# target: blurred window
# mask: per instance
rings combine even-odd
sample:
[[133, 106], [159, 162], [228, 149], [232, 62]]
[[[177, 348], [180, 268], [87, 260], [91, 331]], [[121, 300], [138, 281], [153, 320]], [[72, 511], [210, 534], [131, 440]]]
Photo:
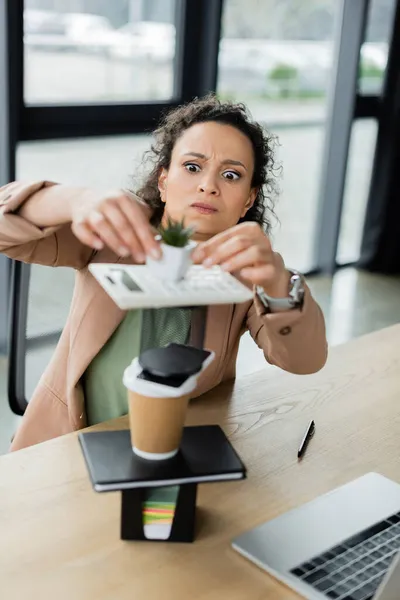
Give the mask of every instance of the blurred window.
[[63, 104], [93, 102], [101, 103], [170, 100], [173, 96], [175, 44], [175, 0], [114, 0], [110, 2], [102, 0], [81, 0], [74, 2], [51, 0], [26, 0], [24, 14], [24, 48], [25, 70], [24, 75], [25, 103], [30, 104]]
[[288, 265], [308, 271], [314, 267], [313, 255], [321, 164], [326, 125], [327, 95], [330, 85], [333, 62], [335, 12], [339, 4], [334, 0], [321, 0], [317, 3], [294, 0], [226, 0], [224, 5], [223, 28], [219, 57], [218, 92], [221, 98], [245, 102], [256, 120], [278, 137], [280, 145], [276, 152], [277, 161], [283, 164], [282, 177], [279, 181], [281, 192], [276, 208], [281, 225], [273, 229], [273, 236], [276, 249], [282, 252]]

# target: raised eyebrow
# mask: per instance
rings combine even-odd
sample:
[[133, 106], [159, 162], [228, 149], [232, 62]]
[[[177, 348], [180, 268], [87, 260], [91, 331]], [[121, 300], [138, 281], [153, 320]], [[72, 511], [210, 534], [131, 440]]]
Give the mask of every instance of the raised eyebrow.
[[240, 161], [232, 159], [227, 159], [223, 161], [222, 160], [221, 164], [241, 166], [242, 167], [247, 171], [247, 169], [245, 165]]
[[[221, 164], [226, 165], [234, 165], [243, 167], [246, 171], [248, 170], [244, 164], [240, 161], [232, 159], [226, 159], [221, 162]], [[183, 155], [187, 156], [191, 156], [207, 160], [207, 156], [201, 153], [195, 152], [188, 152]]]
[[207, 157], [203, 154], [195, 152], [188, 152], [183, 155], [185, 156], [192, 156], [203, 159], [207, 159]]

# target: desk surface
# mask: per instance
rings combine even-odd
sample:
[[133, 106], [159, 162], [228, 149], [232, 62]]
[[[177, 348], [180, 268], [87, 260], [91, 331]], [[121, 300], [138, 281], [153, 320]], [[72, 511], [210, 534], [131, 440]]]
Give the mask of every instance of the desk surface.
[[[189, 411], [188, 424], [220, 423], [229, 435], [248, 468], [248, 479], [244, 481], [201, 485], [199, 489], [199, 531], [197, 540], [193, 545], [123, 542], [119, 538], [120, 493], [97, 494], [91, 489], [76, 433], [0, 458], [0, 577], [2, 597], [12, 600], [27, 598], [88, 600], [173, 599], [253, 599], [293, 600], [299, 597], [232, 550], [230, 540], [245, 530], [280, 514], [369, 471], [377, 471], [400, 482], [399, 444], [400, 436], [400, 324], [332, 349], [327, 366], [319, 373], [309, 376], [294, 376], [276, 369], [268, 368], [237, 380], [233, 386], [224, 384], [196, 401]], [[297, 446], [311, 417], [316, 421], [316, 433], [302, 462], [297, 462]], [[128, 421], [124, 418], [107, 424], [108, 428], [126, 427]]]

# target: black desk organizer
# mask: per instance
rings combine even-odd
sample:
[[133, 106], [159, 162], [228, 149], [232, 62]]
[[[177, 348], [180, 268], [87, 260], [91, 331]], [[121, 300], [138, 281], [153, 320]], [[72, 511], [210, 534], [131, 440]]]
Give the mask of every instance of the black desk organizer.
[[[80, 433], [79, 438], [94, 490], [98, 492], [121, 491], [121, 539], [128, 540], [183, 542], [193, 542], [195, 535], [195, 522], [197, 485], [201, 483], [244, 479], [246, 475], [245, 467], [220, 427], [216, 425], [185, 427], [180, 450], [176, 456], [170, 459], [161, 461], [150, 461], [136, 456], [131, 449], [130, 430], [90, 432]], [[180, 485], [170, 536], [166, 541], [145, 538], [143, 526], [142, 505], [147, 487], [166, 487], [170, 485]]]
[[[129, 430], [79, 433], [79, 439], [93, 486], [96, 492], [121, 491], [121, 523], [120, 538], [126, 540], [181, 542], [193, 542], [195, 535], [195, 527], [197, 484], [202, 483], [243, 479], [246, 477], [246, 469], [221, 428], [217, 425], [184, 427], [180, 449], [177, 455], [169, 460], [157, 461], [149, 461], [136, 456], [132, 450]], [[165, 487], [180, 484], [170, 535], [167, 540], [147, 539], [144, 534], [142, 509], [147, 487]], [[204, 343], [208, 306], [191, 307], [192, 313], [190, 339], [189, 345], [203, 349]]]

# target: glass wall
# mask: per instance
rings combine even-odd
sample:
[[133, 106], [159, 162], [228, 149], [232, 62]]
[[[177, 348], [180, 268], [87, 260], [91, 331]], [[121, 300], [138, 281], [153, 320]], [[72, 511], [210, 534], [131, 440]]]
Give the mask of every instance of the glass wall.
[[25, 103], [30, 104], [40, 104], [98, 102], [102, 103], [151, 100], [168, 100], [173, 97], [175, 44], [175, 0], [36, 0], [25, 0], [24, 21], [24, 73]]
[[[226, 0], [223, 17], [223, 35], [220, 43], [218, 89], [220, 97], [245, 102], [256, 119], [277, 136], [280, 144], [276, 154], [283, 167], [280, 183], [281, 191], [275, 210], [282, 224], [274, 229], [275, 248], [282, 252], [287, 264], [307, 271], [316, 267], [316, 259], [313, 255], [320, 179], [326, 126], [328, 98], [332, 83], [335, 19], [341, 3], [334, 0], [305, 1], [289, 0]], [[340, 262], [358, 259], [376, 137], [376, 124], [369, 120], [355, 123], [353, 128], [338, 254]], [[360, 94], [380, 94], [383, 82], [396, 0], [371, 0], [367, 22], [365, 41], [361, 48], [358, 86]]]
[[374, 95], [381, 93], [385, 72], [392, 30], [394, 12], [396, 4], [396, 0], [370, 0], [370, 3], [365, 40], [361, 50], [360, 60], [359, 81], [359, 94]]
[[370, 185], [376, 140], [377, 132], [377, 122], [373, 119], [362, 119], [354, 122], [352, 129], [343, 202], [337, 257], [337, 263], [342, 264], [355, 262], [359, 259], [365, 215]]
[[[337, 259], [338, 264], [355, 262], [359, 259], [373, 164], [376, 141], [378, 130], [378, 122], [374, 119], [365, 119], [353, 122], [349, 154], [341, 220]], [[368, 15], [365, 42], [361, 48], [358, 87], [358, 92], [362, 95], [381, 95], [385, 75], [388, 52], [391, 40], [394, 12], [396, 5], [396, 0], [371, 0]]]
[[221, 97], [246, 102], [254, 117], [278, 137], [280, 145], [277, 150], [277, 157], [283, 167], [280, 183], [281, 193], [275, 210], [282, 224], [274, 229], [275, 248], [283, 253], [286, 263], [305, 271], [313, 268], [313, 252], [317, 203], [326, 120], [328, 91], [330, 86], [333, 61], [335, 12], [340, 4], [332, 0], [323, 0], [318, 3], [274, 0], [226, 0], [223, 17], [223, 36], [220, 42], [218, 92]]

